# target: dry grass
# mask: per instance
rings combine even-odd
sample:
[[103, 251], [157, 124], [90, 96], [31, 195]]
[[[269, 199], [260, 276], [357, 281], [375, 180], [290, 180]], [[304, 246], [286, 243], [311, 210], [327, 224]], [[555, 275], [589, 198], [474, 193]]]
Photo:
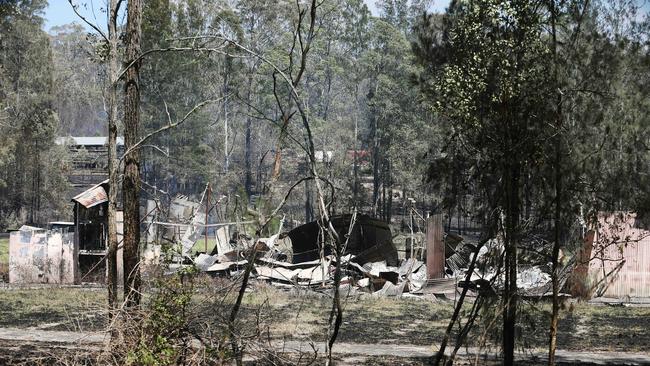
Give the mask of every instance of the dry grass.
[[[344, 321], [337, 341], [344, 342], [386, 344], [399, 343], [421, 345], [433, 345], [439, 342], [453, 309], [452, 302], [435, 302], [423, 300], [362, 297], [346, 298], [344, 309]], [[100, 330], [105, 326], [105, 291], [100, 289], [58, 288], [40, 288], [42, 289], [0, 290], [0, 327], [37, 327], [55, 330]], [[586, 350], [647, 352], [647, 346], [650, 342], [650, 308], [597, 306], [582, 303], [569, 305], [561, 313], [558, 348], [570, 350]], [[313, 341], [324, 341], [327, 327], [327, 318], [331, 304], [329, 296], [325, 293], [321, 294], [302, 290], [285, 291], [256, 281], [244, 298], [240, 321], [244, 324], [260, 320], [273, 339], [287, 339]], [[544, 302], [531, 305], [520, 314], [521, 343], [527, 347], [544, 348], [546, 344], [549, 305]], [[215, 313], [214, 300], [221, 296], [218, 292], [206, 291], [197, 293], [194, 299], [205, 321], [224, 315]], [[200, 286], [221, 286], [220, 280], [206, 279]], [[477, 327], [469, 338], [474, 340], [485, 329]], [[231, 297], [223, 303], [225, 313], [231, 302]], [[494, 342], [498, 342], [498, 328], [492, 334]]]
[[53, 330], [81, 330], [85, 331], [102, 329], [105, 325], [106, 309], [106, 292], [100, 289], [60, 288], [40, 288], [36, 289], [0, 289], [0, 327], [35, 327]]
[[0, 238], [0, 282], [8, 282], [9, 260], [9, 238]]
[[3, 264], [7, 265], [9, 261], [9, 238], [0, 238], [0, 265]]

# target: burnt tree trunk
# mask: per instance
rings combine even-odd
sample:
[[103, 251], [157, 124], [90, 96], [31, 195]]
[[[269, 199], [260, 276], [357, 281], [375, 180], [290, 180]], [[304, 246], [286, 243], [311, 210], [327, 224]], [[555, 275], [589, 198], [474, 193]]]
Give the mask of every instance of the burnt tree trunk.
[[[125, 75], [124, 122], [125, 151], [129, 151], [125, 158], [123, 185], [124, 224], [124, 244], [123, 255], [124, 281], [124, 293], [127, 306], [137, 306], [140, 302], [140, 278], [139, 261], [140, 223], [139, 210], [140, 176], [139, 166], [140, 161], [138, 149], [128, 150], [138, 143], [138, 130], [140, 121], [139, 108], [140, 99], [139, 88], [139, 75], [140, 61], [131, 64]], [[128, 65], [140, 55], [141, 26], [142, 14], [142, 0], [129, 0], [128, 7], [126, 38], [126, 60]]]

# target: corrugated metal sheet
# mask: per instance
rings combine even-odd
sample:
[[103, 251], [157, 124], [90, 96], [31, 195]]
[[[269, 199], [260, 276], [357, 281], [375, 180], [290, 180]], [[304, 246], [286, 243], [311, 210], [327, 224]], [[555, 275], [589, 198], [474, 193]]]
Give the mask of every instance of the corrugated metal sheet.
[[592, 244], [589, 268], [589, 281], [595, 291], [592, 295], [601, 295], [607, 297], [621, 298], [628, 297], [650, 297], [650, 231], [635, 226], [636, 215], [632, 213], [616, 213], [607, 217], [602, 218]]
[[[102, 146], [107, 145], [107, 136], [93, 137], [74, 137], [70, 136], [68, 137], [57, 137], [55, 141], [58, 145], [65, 145], [67, 142], [73, 145], [84, 146]], [[116, 137], [116, 145], [124, 145], [124, 141], [123, 137]]]
[[443, 235], [442, 214], [437, 214], [429, 217], [427, 224], [427, 258], [426, 260], [428, 279], [433, 279], [444, 278], [445, 274], [445, 245]]
[[109, 183], [107, 179], [87, 190], [72, 198], [72, 200], [79, 203], [85, 207], [90, 208], [102, 203], [107, 202], [108, 198], [106, 190], [103, 188], [103, 184]]

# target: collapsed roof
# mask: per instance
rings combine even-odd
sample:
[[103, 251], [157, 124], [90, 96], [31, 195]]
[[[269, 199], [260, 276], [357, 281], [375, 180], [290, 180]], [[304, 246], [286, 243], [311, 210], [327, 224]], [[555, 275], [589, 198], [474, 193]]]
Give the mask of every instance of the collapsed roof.
[[[388, 266], [397, 266], [398, 262], [397, 250], [393, 244], [389, 224], [366, 215], [357, 215], [356, 219], [347, 244], [345, 254], [353, 254], [355, 257], [354, 261], [361, 264], [368, 262], [375, 262], [385, 260]], [[288, 233], [293, 249], [293, 263], [299, 263], [320, 259], [319, 237], [321, 232], [318, 220], [314, 221], [295, 228]], [[332, 216], [329, 220], [340, 238], [344, 239], [350, 231], [351, 214]], [[324, 255], [329, 255], [332, 251], [327, 245], [324, 249]]]

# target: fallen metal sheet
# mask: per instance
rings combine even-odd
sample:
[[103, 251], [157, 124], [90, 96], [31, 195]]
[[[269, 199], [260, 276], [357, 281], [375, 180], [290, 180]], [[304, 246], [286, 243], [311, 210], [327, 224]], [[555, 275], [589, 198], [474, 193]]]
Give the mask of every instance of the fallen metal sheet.
[[357, 282], [357, 285], [364, 288], [369, 287], [370, 283], [370, 279], [368, 278], [363, 278]]
[[[354, 261], [361, 264], [368, 262], [385, 260], [390, 265], [397, 265], [398, 261], [397, 251], [392, 242], [392, 237], [389, 224], [366, 215], [358, 215], [347, 244], [346, 252], [356, 255]], [[291, 240], [293, 252], [293, 262], [298, 263], [318, 259], [320, 255], [319, 238], [321, 230], [318, 222], [314, 221], [300, 226], [287, 233]], [[348, 233], [352, 215], [339, 215], [331, 218], [331, 224], [341, 238], [345, 238]], [[325, 255], [331, 254], [331, 248], [324, 248]]]
[[207, 267], [206, 272], [218, 272], [230, 270], [247, 264], [249, 262], [245, 260], [241, 260], [243, 261], [234, 262], [228, 261], [229, 262], [224, 262], [216, 263], [212, 265], [208, 268]]
[[301, 284], [312, 284], [321, 283], [330, 279], [330, 275], [329, 270], [330, 264], [329, 260], [324, 262], [315, 267], [307, 268], [298, 270], [298, 278]]
[[424, 263], [414, 258], [408, 258], [408, 259], [404, 261], [400, 267], [399, 266], [398, 272], [400, 276], [406, 276], [407, 274], [417, 272], [424, 264]]
[[258, 261], [270, 266], [281, 267], [289, 269], [295, 269], [310, 268], [316, 266], [321, 263], [320, 259], [307, 262], [295, 263], [290, 263], [276, 260], [271, 258], [266, 258], [262, 257], [255, 259]]
[[205, 220], [206, 218], [205, 213], [200, 212], [196, 212], [193, 217], [190, 225], [188, 225], [186, 230], [181, 241], [182, 245], [183, 255], [188, 255], [194, 244], [202, 235], [204, 230]]
[[443, 294], [454, 293], [457, 288], [457, 278], [442, 278], [438, 279], [431, 279], [427, 280], [424, 286], [419, 290], [425, 294]]
[[217, 228], [215, 233], [216, 241], [215, 249], [217, 254], [223, 254], [231, 251], [234, 249], [230, 242], [230, 231], [228, 226], [224, 226]]
[[290, 270], [285, 268], [279, 267], [274, 267], [260, 266], [256, 265], [255, 268], [258, 278], [267, 278], [287, 282], [293, 282], [293, 279], [298, 276], [300, 270]]
[[197, 256], [194, 260], [196, 267], [203, 271], [205, 271], [217, 261], [217, 256], [213, 256], [201, 253], [198, 257]]
[[420, 291], [425, 285], [427, 281], [427, 272], [426, 265], [422, 264], [418, 270], [412, 273], [408, 276], [409, 288], [410, 292]]
[[363, 268], [371, 275], [375, 277], [379, 277], [381, 272], [394, 272], [399, 275], [399, 267], [387, 266], [386, 261], [382, 261], [380, 262], [369, 262], [363, 265]]
[[396, 285], [388, 281], [386, 281], [383, 287], [379, 290], [374, 292], [372, 296], [401, 296], [404, 291], [404, 290], [406, 283], [404, 282], [398, 285]]

